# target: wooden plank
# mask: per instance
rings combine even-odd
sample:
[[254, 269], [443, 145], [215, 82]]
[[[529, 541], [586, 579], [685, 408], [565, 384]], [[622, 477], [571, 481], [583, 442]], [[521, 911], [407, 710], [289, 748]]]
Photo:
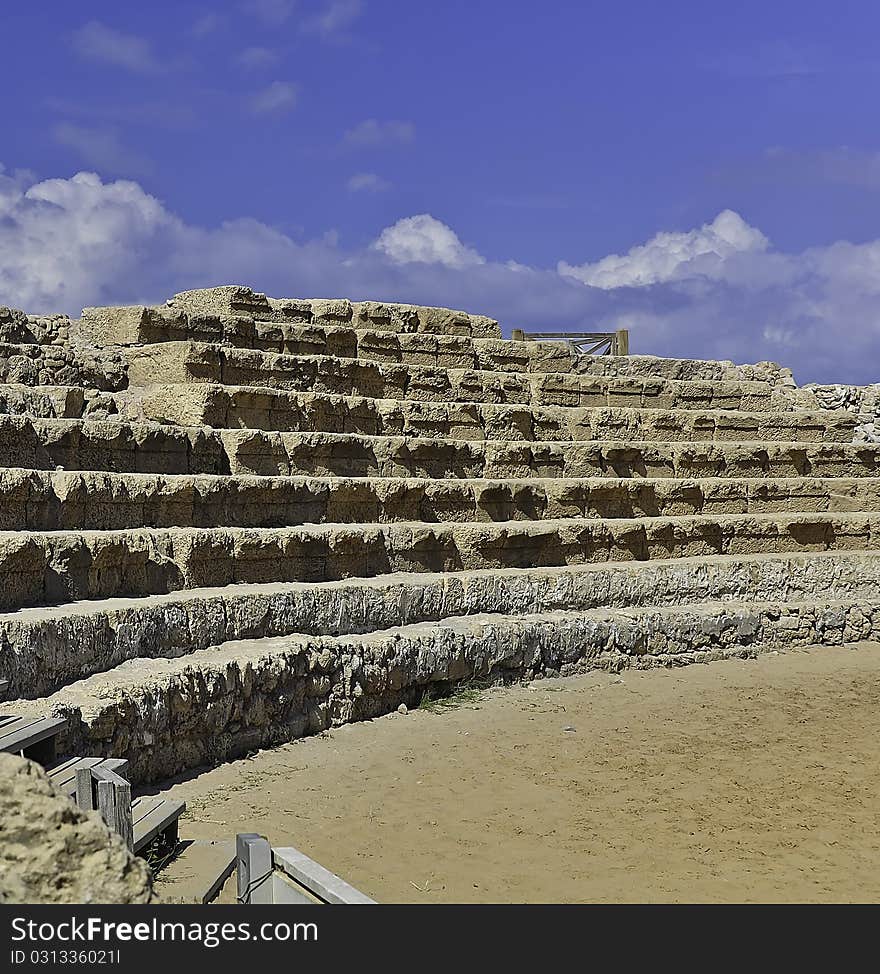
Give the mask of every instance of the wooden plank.
[[5, 726], [14, 721], [22, 720], [21, 716], [11, 715], [0, 715], [0, 728]]
[[273, 902], [273, 871], [271, 847], [265, 837], [252, 833], [241, 833], [236, 835], [237, 872], [237, 897], [239, 903], [250, 904], [269, 904]]
[[237, 860], [235, 845], [232, 841], [209, 843], [217, 852], [220, 859], [197, 896], [198, 901], [203, 904], [207, 904], [213, 901], [219, 893], [224, 884], [236, 868]]
[[48, 769], [49, 776], [55, 786], [64, 793], [72, 797], [76, 794], [76, 779], [77, 771], [81, 768], [90, 768], [96, 770], [99, 777], [102, 770], [114, 773], [121, 780], [125, 782], [129, 763], [126, 759], [118, 758], [84, 757], [73, 757], [60, 762]]
[[273, 849], [273, 864], [293, 879], [300, 883], [324, 902], [332, 904], [374, 904], [374, 901], [328, 870], [293, 847]]
[[128, 784], [128, 782], [113, 770], [107, 767], [105, 761], [101, 761], [92, 767], [92, 774], [97, 779], [111, 782], [115, 785]]
[[133, 816], [134, 824], [137, 825], [140, 820], [148, 815], [162, 804], [162, 799], [156, 796], [144, 796], [137, 799], [133, 802]]
[[125, 780], [128, 780], [129, 766], [129, 759], [110, 757], [104, 759], [101, 763], [106, 768], [114, 772]]
[[75, 786], [75, 798], [77, 806], [81, 809], [89, 812], [95, 808], [94, 781], [89, 767], [77, 768]]
[[[123, 779], [118, 782], [108, 782], [114, 790], [115, 802], [115, 816], [114, 829], [120, 836], [128, 849], [133, 850], [134, 841], [131, 790], [131, 785]], [[101, 780], [99, 787], [106, 783]]]
[[157, 887], [163, 900], [167, 898], [176, 903], [208, 904], [215, 900], [234, 871], [237, 863], [235, 842], [232, 838], [217, 840], [185, 840], [181, 842], [179, 855], [162, 867]]
[[[57, 784], [59, 780], [67, 780], [65, 775], [68, 771], [70, 776], [74, 776], [78, 763], [87, 760], [77, 756], [64, 759], [56, 762], [46, 769], [50, 778]], [[101, 759], [95, 758], [95, 762]]]
[[133, 851], [138, 852], [158, 835], [175, 826], [180, 816], [186, 808], [185, 802], [159, 799], [146, 815], [139, 815], [139, 805], [144, 799], [136, 799], [132, 802], [133, 832]]
[[98, 809], [104, 821], [108, 828], [115, 831], [116, 817], [116, 796], [114, 783], [112, 781], [98, 780], [97, 784], [98, 804]]
[[0, 727], [0, 742], [7, 735], [13, 733], [17, 730], [27, 725], [28, 719], [20, 716], [8, 716]]
[[76, 794], [76, 788], [77, 772], [81, 769], [89, 769], [100, 762], [101, 758], [75, 758], [61, 766], [57, 766], [48, 771], [50, 778], [57, 788], [64, 793], [72, 796]]
[[56, 736], [67, 723], [65, 718], [45, 717], [34, 720], [22, 720], [22, 724], [12, 724], [0, 730], [0, 751], [19, 753], [49, 738]]

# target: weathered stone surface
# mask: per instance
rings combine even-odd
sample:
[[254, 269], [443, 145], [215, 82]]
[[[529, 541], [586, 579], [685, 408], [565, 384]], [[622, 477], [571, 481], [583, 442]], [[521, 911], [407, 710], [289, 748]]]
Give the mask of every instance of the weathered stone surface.
[[526, 373], [437, 368], [312, 355], [288, 355], [202, 343], [168, 342], [125, 348], [129, 383], [144, 386], [172, 383], [213, 383], [261, 386], [307, 392], [429, 402], [471, 402], [574, 406], [612, 406], [693, 409], [697, 408], [751, 410], [791, 409], [789, 399], [773, 397], [773, 387], [766, 381], [705, 380], [598, 376], [564, 373]]
[[0, 903], [17, 904], [69, 903], [76, 904], [149, 903], [152, 897], [151, 876], [146, 864], [130, 854], [119, 837], [108, 830], [97, 812], [85, 813], [79, 810], [69, 798], [59, 792], [38, 765], [17, 756], [0, 753]]
[[63, 420], [33, 418], [22, 415], [0, 415], [0, 467], [182, 474], [231, 474], [272, 476], [421, 477], [442, 478], [669, 477], [691, 479], [719, 477], [872, 477], [880, 468], [880, 445], [839, 442], [740, 440], [591, 439], [582, 432], [578, 440], [476, 439], [413, 435], [375, 436], [370, 434], [277, 432], [254, 429], [220, 429], [125, 421], [116, 416], [107, 419]]
[[880, 384], [861, 386], [836, 384], [838, 385], [808, 385], [794, 392], [795, 402], [814, 403], [823, 409], [845, 410], [856, 417], [857, 423], [854, 432], [854, 441], [859, 442], [880, 443]]
[[776, 514], [602, 519], [575, 517], [529, 521], [362, 524], [311, 524], [280, 528], [170, 528], [117, 531], [39, 532], [0, 532], [0, 567], [6, 583], [0, 593], [0, 610], [122, 595], [144, 595], [197, 587], [268, 581], [319, 581], [399, 572], [482, 570], [735, 554], [837, 550], [874, 550], [880, 547], [880, 513], [787, 513]]
[[745, 514], [880, 511], [880, 480], [869, 478], [708, 478], [683, 480], [674, 478], [466, 479], [229, 476], [0, 469], [0, 530], [112, 530], [157, 527], [279, 527], [311, 523], [476, 522], [518, 520], [536, 521], [573, 517], [616, 518], [680, 516], [703, 514]]
[[389, 713], [401, 704], [417, 704], [427, 686], [477, 678], [506, 680], [581, 672], [585, 670], [678, 665], [752, 655], [772, 645], [781, 649], [820, 643], [835, 645], [880, 637], [880, 613], [873, 600], [813, 601], [805, 603], [708, 603], [698, 606], [549, 613], [512, 616], [478, 615], [351, 636], [296, 636], [225, 643], [178, 659], [133, 660], [117, 667], [111, 679], [104, 675], [90, 677], [46, 700], [53, 713], [67, 717], [65, 744], [81, 753], [130, 753], [134, 781], [148, 781], [242, 755], [252, 749], [280, 743], [339, 724]]
[[183, 292], [162, 305], [85, 309], [79, 322], [0, 311], [0, 609], [0, 672], [17, 709], [68, 714], [67, 748], [128, 757], [142, 781], [418, 701], [425, 686], [483, 675], [501, 680], [594, 667], [665, 665], [751, 654], [769, 647], [876, 638], [880, 534], [880, 444], [874, 444], [878, 388], [798, 387], [780, 364], [576, 355], [566, 343], [503, 341], [496, 321], [454, 310], [336, 299], [274, 299], [240, 285]]
[[70, 336], [70, 319], [63, 315], [35, 316], [13, 308], [0, 307], [0, 342], [14, 344], [61, 345], [66, 343]]
[[16, 383], [32, 386], [63, 386], [68, 385], [100, 390], [116, 390], [124, 388], [127, 383], [125, 360], [119, 351], [99, 351], [86, 348], [76, 348], [65, 343], [59, 346], [30, 343], [19, 344], [5, 343], [0, 345], [0, 383]]
[[869, 552], [858, 551], [747, 555], [525, 569], [388, 575], [318, 583], [266, 583], [184, 591], [146, 597], [70, 603], [50, 609], [27, 609], [0, 616], [0, 676], [11, 680], [9, 696], [40, 697], [92, 673], [109, 671], [125, 660], [143, 657], [178, 657], [228, 641], [302, 634], [342, 634], [366, 632], [478, 613], [517, 615], [530, 612], [698, 604], [708, 601], [801, 601], [822, 592], [824, 598], [871, 599], [880, 584], [880, 559]]
[[109, 340], [117, 344], [132, 344], [165, 340], [162, 322], [168, 322], [171, 331], [200, 333], [204, 322], [232, 317], [282, 324], [313, 323], [319, 325], [348, 325], [360, 330], [377, 330], [406, 333], [413, 332], [481, 338], [501, 338], [497, 322], [486, 317], [448, 309], [373, 302], [352, 302], [346, 299], [322, 299], [270, 298], [239, 284], [181, 292], [159, 307], [85, 308], [81, 322], [82, 334], [96, 344]]
[[575, 407], [465, 402], [421, 402], [206, 383], [152, 386], [127, 407], [147, 420], [189, 426], [207, 425], [219, 428], [243, 428], [290, 432], [325, 432], [524, 441], [632, 439], [636, 440], [739, 441], [851, 442], [857, 419], [845, 412], [824, 410], [769, 412], [703, 408], [679, 410], [648, 407], [598, 406]]

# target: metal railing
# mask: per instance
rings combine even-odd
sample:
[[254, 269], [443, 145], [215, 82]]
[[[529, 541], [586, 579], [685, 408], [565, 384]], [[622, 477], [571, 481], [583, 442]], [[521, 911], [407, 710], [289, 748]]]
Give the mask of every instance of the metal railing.
[[614, 332], [529, 332], [519, 329], [514, 329], [511, 336], [513, 340], [538, 341], [565, 341], [576, 353], [590, 355], [612, 355], [625, 356], [629, 354], [629, 338], [627, 329], [620, 329]]

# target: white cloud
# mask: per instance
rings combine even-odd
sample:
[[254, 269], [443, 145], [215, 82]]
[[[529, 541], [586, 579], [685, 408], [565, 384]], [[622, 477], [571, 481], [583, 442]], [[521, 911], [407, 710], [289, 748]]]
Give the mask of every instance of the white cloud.
[[105, 184], [94, 174], [80, 173], [70, 179], [52, 179], [26, 186], [0, 176], [0, 292], [4, 300], [39, 311], [77, 306], [104, 292], [111, 275], [124, 275], [132, 270], [142, 241], [163, 230], [175, 230], [176, 222], [156, 200], [145, 193], [136, 183], [121, 181]]
[[73, 33], [72, 42], [75, 50], [85, 59], [107, 63], [137, 73], [153, 73], [160, 70], [161, 64], [153, 53], [150, 43], [146, 39], [120, 31], [93, 20], [87, 23]]
[[713, 274], [695, 270], [707, 256], [699, 247], [674, 274], [649, 286], [595, 287], [551, 270], [536, 269], [514, 260], [487, 260], [462, 242], [452, 229], [427, 214], [405, 218], [381, 231], [372, 247], [344, 251], [332, 232], [303, 242], [255, 220], [241, 219], [205, 228], [187, 223], [132, 181], [104, 181], [92, 173], [41, 181], [26, 171], [10, 173], [0, 167], [0, 303], [38, 312], [63, 311], [74, 314], [87, 304], [158, 302], [185, 288], [240, 282], [279, 296], [325, 295], [453, 306], [497, 317], [507, 329], [520, 326], [530, 330], [607, 330], [629, 326], [633, 352], [753, 361], [771, 358], [793, 367], [800, 381], [875, 381], [880, 373], [880, 240], [857, 245], [843, 241], [791, 255], [764, 247], [741, 248], [743, 241], [760, 241], [754, 228], [734, 237], [728, 257], [712, 249]]
[[451, 268], [461, 268], [485, 262], [483, 257], [474, 250], [465, 246], [450, 227], [428, 214], [422, 214], [398, 220], [394, 225], [383, 230], [373, 246], [397, 264], [417, 263], [438, 264]]
[[684, 232], [660, 232], [645, 244], [633, 247], [626, 255], [610, 255], [594, 263], [573, 266], [563, 261], [558, 266], [560, 274], [572, 277], [586, 284], [604, 289], [611, 289], [628, 286], [642, 286], [691, 277], [716, 275], [726, 259], [740, 253], [764, 251], [770, 242], [759, 230], [750, 226], [735, 212], [725, 209], [713, 221], [693, 230]]
[[381, 121], [372, 118], [363, 121], [345, 133], [343, 141], [353, 146], [376, 146], [386, 144], [399, 144], [412, 142], [415, 135], [415, 126], [411, 123], [397, 120]]
[[303, 28], [305, 32], [317, 34], [325, 39], [339, 39], [359, 16], [363, 8], [362, 0], [330, 0], [317, 15], [306, 21]]
[[268, 26], [275, 27], [282, 25], [290, 18], [295, 6], [295, 0], [243, 0], [242, 9]]
[[80, 125], [68, 121], [59, 123], [52, 130], [53, 137], [57, 143], [72, 149], [87, 164], [115, 174], [123, 173], [137, 175], [150, 171], [151, 167], [149, 161], [123, 145], [116, 130], [108, 128], [93, 128]]
[[348, 180], [346, 185], [349, 191], [354, 192], [363, 192], [376, 193], [389, 189], [391, 184], [374, 173], [358, 173], [351, 176]]
[[251, 98], [250, 106], [253, 112], [260, 115], [281, 113], [293, 109], [296, 105], [298, 99], [299, 89], [298, 85], [289, 82], [275, 81]]
[[279, 55], [277, 52], [267, 48], [258, 46], [252, 46], [244, 49], [236, 56], [235, 61], [241, 66], [249, 70], [253, 70], [274, 66], [279, 60]]

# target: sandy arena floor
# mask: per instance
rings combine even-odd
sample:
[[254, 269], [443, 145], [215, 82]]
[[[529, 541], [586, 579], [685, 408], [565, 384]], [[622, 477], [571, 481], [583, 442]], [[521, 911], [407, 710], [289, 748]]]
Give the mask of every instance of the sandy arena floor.
[[477, 701], [440, 713], [419, 710], [342, 728], [211, 770], [166, 789], [189, 804], [180, 832], [184, 838], [231, 837], [237, 831], [260, 831], [278, 845], [295, 845], [380, 901], [414, 902], [769, 901], [879, 901], [880, 885], [880, 644], [851, 648], [825, 648], [672, 670], [599, 674], [483, 692]]

